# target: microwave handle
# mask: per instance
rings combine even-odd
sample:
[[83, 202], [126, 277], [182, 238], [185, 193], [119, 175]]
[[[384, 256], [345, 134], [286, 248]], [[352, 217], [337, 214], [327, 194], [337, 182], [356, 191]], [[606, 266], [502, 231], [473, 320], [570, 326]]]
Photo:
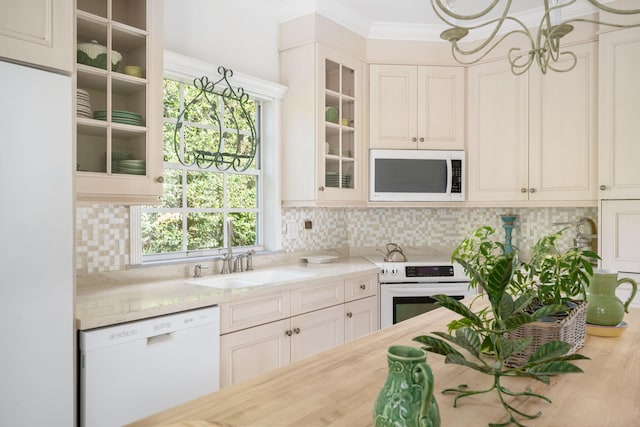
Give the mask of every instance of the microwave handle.
[[452, 162], [451, 158], [447, 158], [446, 161], [447, 181], [446, 192], [445, 194], [449, 195], [451, 194], [452, 184], [453, 175], [452, 170]]

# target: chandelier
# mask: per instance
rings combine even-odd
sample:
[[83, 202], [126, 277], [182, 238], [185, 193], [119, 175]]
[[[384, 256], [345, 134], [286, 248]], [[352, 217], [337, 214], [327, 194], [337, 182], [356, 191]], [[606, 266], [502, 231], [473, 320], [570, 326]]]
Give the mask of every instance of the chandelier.
[[[543, 0], [544, 9], [537, 28], [530, 29], [520, 19], [509, 15], [513, 0], [487, 0], [489, 3], [484, 9], [467, 14], [457, 11], [457, 6], [463, 2], [456, 0], [430, 0], [433, 10], [440, 19], [451, 27], [440, 34], [441, 38], [451, 43], [453, 57], [459, 64], [470, 65], [481, 61], [505, 39], [517, 34], [525, 36], [527, 48], [517, 47], [509, 48], [507, 57], [514, 75], [526, 73], [535, 62], [546, 75], [547, 70], [566, 72], [574, 68], [578, 60], [574, 53], [560, 46], [561, 39], [572, 31], [574, 23], [590, 23], [619, 28], [640, 27], [640, 18], [635, 23], [606, 22], [585, 18], [575, 18], [562, 21], [562, 9], [572, 5], [577, 0]], [[640, 17], [640, 9], [619, 9], [605, 5], [605, 1], [585, 0], [599, 11], [599, 18], [614, 17], [624, 15], [636, 15]], [[466, 43], [465, 37], [471, 32], [478, 32], [490, 30], [489, 37], [478, 43]], [[477, 0], [468, 0], [468, 4], [478, 4]]]

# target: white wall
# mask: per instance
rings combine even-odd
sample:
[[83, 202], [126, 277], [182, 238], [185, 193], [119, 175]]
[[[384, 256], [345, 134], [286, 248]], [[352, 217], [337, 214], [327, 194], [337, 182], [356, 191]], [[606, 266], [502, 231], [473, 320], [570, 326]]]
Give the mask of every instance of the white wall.
[[166, 49], [229, 68], [236, 72], [247, 74], [277, 83], [279, 78], [278, 38], [278, 26], [271, 14], [259, 0], [164, 0], [164, 45]]

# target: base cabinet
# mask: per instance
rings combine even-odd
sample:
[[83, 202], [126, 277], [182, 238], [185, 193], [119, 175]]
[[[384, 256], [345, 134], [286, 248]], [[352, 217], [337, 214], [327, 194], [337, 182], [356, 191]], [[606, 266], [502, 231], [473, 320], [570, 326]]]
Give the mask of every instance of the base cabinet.
[[336, 346], [374, 331], [378, 326], [377, 309], [377, 273], [355, 278], [293, 289], [289, 291], [221, 304], [221, 336], [220, 340], [221, 358], [220, 386], [224, 387], [244, 381], [269, 371]]
[[603, 268], [616, 270], [621, 272], [640, 273], [640, 200], [602, 200], [600, 212], [600, 244], [601, 264]]
[[344, 330], [345, 320], [343, 305], [337, 305], [328, 308], [308, 313], [291, 318], [291, 330], [293, 334], [291, 337], [291, 361], [293, 362], [303, 358], [334, 347], [344, 342], [345, 335]]
[[364, 336], [378, 329], [377, 323], [378, 323], [377, 297], [371, 297], [349, 302], [345, 304], [345, 342]]
[[221, 388], [247, 380], [262, 373], [272, 370], [290, 363], [291, 359], [290, 343], [291, 339], [284, 332], [289, 330], [290, 320], [286, 319], [280, 321], [269, 323], [221, 336], [220, 345], [221, 349], [220, 384]]

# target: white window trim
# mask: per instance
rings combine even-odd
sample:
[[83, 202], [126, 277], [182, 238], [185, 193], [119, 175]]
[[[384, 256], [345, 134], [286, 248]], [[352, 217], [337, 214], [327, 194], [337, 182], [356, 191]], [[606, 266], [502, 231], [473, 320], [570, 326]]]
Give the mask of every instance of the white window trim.
[[[281, 133], [281, 101], [287, 89], [285, 86], [234, 71], [229, 83], [234, 87], [241, 87], [251, 96], [262, 101], [262, 122], [261, 137], [263, 169], [262, 173], [263, 227], [263, 245], [265, 250], [272, 251], [280, 250], [282, 246], [281, 225], [281, 168], [280, 161]], [[195, 78], [206, 76], [212, 81], [219, 79], [218, 65], [179, 54], [165, 49], [164, 54], [164, 76], [187, 83], [192, 83]], [[142, 258], [140, 218], [141, 206], [130, 206], [130, 265], [142, 265]], [[186, 258], [178, 261], [185, 262]]]

